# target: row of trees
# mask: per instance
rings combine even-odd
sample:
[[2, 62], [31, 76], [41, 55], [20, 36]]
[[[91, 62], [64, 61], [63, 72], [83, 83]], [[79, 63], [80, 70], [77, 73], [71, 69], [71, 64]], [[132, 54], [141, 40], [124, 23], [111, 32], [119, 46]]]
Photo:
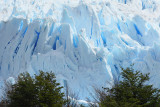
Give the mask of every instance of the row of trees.
[[[65, 98], [65, 96], [63, 92], [61, 92], [63, 87], [61, 87], [59, 83], [56, 82], [56, 78], [53, 72], [46, 72], [40, 71], [38, 75], [33, 76], [35, 77], [31, 77], [29, 73], [23, 73], [19, 75], [15, 84], [10, 84], [6, 83], [6, 87], [3, 99], [1, 103], [8, 105], [6, 106], [15, 107], [60, 107], [64, 106], [71, 107], [77, 107], [76, 103], [71, 102], [71, 101], [68, 96], [69, 91], [67, 88], [67, 98]], [[95, 89], [96, 95], [96, 97], [94, 97], [95, 101], [91, 103], [89, 103], [89, 106], [93, 106], [93, 107], [97, 106], [97, 104], [101, 107], [154, 107], [159, 107], [160, 105], [160, 90], [150, 85], [145, 84], [145, 82], [149, 80], [149, 74], [142, 74], [142, 73], [138, 71], [133, 71], [135, 70], [131, 67], [125, 68], [127, 69], [122, 68], [123, 73], [122, 71], [121, 75], [123, 79], [115, 84], [112, 88], [109, 88]]]

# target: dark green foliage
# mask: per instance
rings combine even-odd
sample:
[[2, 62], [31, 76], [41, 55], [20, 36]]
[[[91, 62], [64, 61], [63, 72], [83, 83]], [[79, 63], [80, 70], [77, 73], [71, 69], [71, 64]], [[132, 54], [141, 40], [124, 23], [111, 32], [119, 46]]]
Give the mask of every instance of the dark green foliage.
[[5, 102], [7, 102], [9, 106], [14, 107], [61, 107], [65, 102], [64, 98], [63, 100], [64, 94], [65, 93], [61, 93], [61, 89], [64, 88], [59, 86], [60, 84], [56, 82], [55, 76], [53, 72], [47, 73], [49, 72], [45, 72], [41, 71], [40, 70], [39, 75], [35, 75], [35, 78], [32, 78], [29, 73], [23, 73], [18, 76], [18, 78], [17, 82], [13, 85], [10, 87], [12, 88], [7, 91], [7, 97]]
[[123, 79], [123, 80], [116, 84], [110, 89], [111, 88], [104, 88], [103, 91], [97, 91], [100, 97], [99, 98], [100, 101], [99, 104], [102, 107], [159, 107], [160, 101], [160, 90], [156, 89], [158, 88], [153, 88], [153, 86], [151, 85], [146, 85], [145, 82], [148, 81], [149, 81], [149, 74], [144, 74], [144, 75], [138, 71], [134, 71], [132, 67], [129, 67], [131, 68], [122, 69], [123, 73], [122, 71], [121, 75]]
[[61, 89], [64, 87], [59, 87], [60, 84], [58, 83], [56, 83], [55, 76], [53, 73], [47, 73], [49, 72], [43, 73], [45, 72], [40, 71], [40, 75], [36, 76], [35, 77], [35, 81], [36, 79], [35, 84], [36, 88], [38, 91], [38, 99], [37, 97], [39, 105], [45, 107], [43, 106], [48, 107], [61, 107], [62, 105], [63, 103], [64, 105], [64, 98], [63, 100], [64, 94], [65, 93], [61, 93]]

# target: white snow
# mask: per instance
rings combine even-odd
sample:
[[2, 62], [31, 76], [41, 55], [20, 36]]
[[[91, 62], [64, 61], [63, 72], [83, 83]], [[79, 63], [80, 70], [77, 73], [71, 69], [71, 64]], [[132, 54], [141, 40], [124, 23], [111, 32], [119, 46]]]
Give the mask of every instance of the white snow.
[[146, 73], [150, 72], [151, 79], [149, 83], [153, 83], [155, 87], [160, 87], [159, 81], [160, 73], [160, 22], [160, 0], [82, 0], [26, 0], [1, 0], [0, 5], [0, 81], [6, 79], [13, 80], [19, 73], [27, 71], [32, 75], [40, 70], [46, 71], [53, 71], [56, 75], [58, 82], [65, 86], [66, 82], [75, 93], [79, 93], [80, 99], [84, 100], [89, 96], [90, 90], [92, 93], [92, 86], [102, 87], [109, 86], [119, 79], [119, 75], [121, 71], [120, 67], [127, 67], [134, 62], [134, 68], [143, 72]]

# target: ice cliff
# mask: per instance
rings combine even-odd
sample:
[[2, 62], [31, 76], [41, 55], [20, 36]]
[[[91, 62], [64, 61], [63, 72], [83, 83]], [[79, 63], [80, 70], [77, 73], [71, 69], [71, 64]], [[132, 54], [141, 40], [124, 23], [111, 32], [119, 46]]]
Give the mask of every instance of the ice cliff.
[[119, 75], [121, 71], [120, 67], [126, 67], [133, 63], [136, 70], [140, 70], [144, 73], [150, 73], [151, 79], [149, 83], [154, 84], [155, 87], [160, 87], [159, 81], [160, 75], [160, 0], [70, 0], [1, 0], [0, 5], [0, 83], [2, 86], [4, 79], [15, 77], [21, 72], [27, 71], [31, 74], [38, 73], [39, 70], [48, 71], [54, 71], [59, 82], [65, 87], [66, 83], [75, 93], [79, 93], [80, 98], [84, 100], [92, 90], [92, 86], [100, 87], [105, 86], [109, 86], [119, 79]]

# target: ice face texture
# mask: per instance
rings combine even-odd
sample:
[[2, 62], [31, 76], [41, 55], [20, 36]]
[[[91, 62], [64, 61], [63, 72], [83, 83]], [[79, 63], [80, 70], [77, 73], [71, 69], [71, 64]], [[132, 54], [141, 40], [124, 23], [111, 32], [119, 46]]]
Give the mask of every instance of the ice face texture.
[[127, 67], [134, 62], [134, 68], [143, 72], [146, 73], [150, 72], [151, 79], [149, 83], [154, 84], [155, 87], [160, 87], [159, 81], [160, 73], [160, 1], [158, 0], [83, 0], [71, 0], [73, 1], [65, 0], [38, 0], [40, 1], [32, 0], [3, 0], [0, 4], [1, 5], [0, 10], [0, 85], [2, 85], [4, 78], [14, 82], [14, 78], [21, 72], [27, 71], [32, 75], [40, 70], [47, 71], [52, 71], [55, 73], [58, 80], [64, 87], [68, 85], [74, 93], [79, 93], [80, 99], [84, 99], [89, 96], [89, 93], [93, 91], [92, 86], [100, 87], [111, 86], [116, 81], [120, 79], [119, 75], [121, 71], [120, 67]]

